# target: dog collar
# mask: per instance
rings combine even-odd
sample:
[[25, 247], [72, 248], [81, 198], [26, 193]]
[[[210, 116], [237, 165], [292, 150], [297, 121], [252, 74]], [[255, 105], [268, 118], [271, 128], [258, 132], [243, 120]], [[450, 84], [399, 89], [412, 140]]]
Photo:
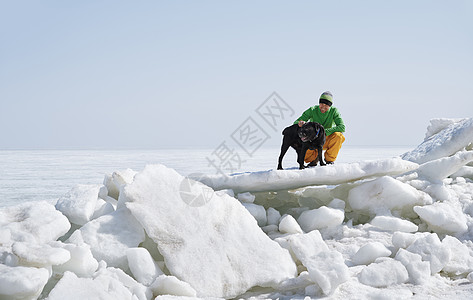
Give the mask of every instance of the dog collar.
[[319, 134], [320, 130], [320, 129], [319, 127], [316, 133], [316, 135], [312, 140], [308, 140], [311, 142], [317, 138]]

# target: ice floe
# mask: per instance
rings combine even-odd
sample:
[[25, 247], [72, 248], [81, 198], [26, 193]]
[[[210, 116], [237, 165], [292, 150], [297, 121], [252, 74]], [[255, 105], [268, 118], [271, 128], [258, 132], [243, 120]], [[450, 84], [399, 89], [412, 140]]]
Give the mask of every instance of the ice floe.
[[163, 165], [150, 165], [139, 171], [128, 169], [105, 175], [103, 184], [71, 187], [71, 191], [59, 199], [55, 205], [44, 202], [27, 203], [0, 208], [0, 299], [164, 299], [168, 297], [195, 298], [296, 298], [328, 296], [332, 299], [434, 297], [466, 298], [473, 293], [473, 165], [473, 119], [432, 119], [424, 142], [401, 157], [319, 167], [302, 170], [272, 170], [239, 174], [184, 176]]

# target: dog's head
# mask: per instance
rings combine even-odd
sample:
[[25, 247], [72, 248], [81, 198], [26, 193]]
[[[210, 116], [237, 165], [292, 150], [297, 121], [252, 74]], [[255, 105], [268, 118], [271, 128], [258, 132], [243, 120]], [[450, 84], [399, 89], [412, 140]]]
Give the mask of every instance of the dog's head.
[[312, 141], [317, 138], [320, 132], [320, 129], [316, 128], [315, 123], [311, 122], [307, 122], [301, 127], [298, 133], [299, 136], [302, 141], [303, 142], [307, 142]]

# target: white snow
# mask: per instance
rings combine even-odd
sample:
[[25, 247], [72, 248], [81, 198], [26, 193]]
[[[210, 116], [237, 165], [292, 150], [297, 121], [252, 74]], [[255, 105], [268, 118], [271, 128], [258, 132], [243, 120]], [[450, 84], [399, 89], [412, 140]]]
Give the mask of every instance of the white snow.
[[256, 220], [258, 224], [258, 226], [262, 227], [266, 225], [267, 223], [267, 213], [264, 207], [263, 206], [251, 203], [242, 203], [242, 204]]
[[[166, 266], [173, 275], [190, 284], [196, 291], [198, 296], [233, 297], [244, 292], [253, 286], [276, 286], [279, 282], [295, 276], [296, 267], [288, 252], [273, 241], [258, 227], [255, 219], [236, 199], [225, 194], [217, 195], [212, 191], [207, 196], [208, 201], [199, 206], [188, 205], [188, 193], [181, 197], [181, 182], [187, 183], [186, 179], [173, 170], [160, 165], [148, 166], [140, 173], [136, 175], [132, 184], [125, 186], [124, 191], [127, 199], [126, 206], [143, 226], [149, 236], [157, 243], [159, 251], [165, 258]], [[191, 187], [199, 192], [204, 191]]]
[[63, 213], [67, 217], [71, 223], [79, 225], [83, 225], [89, 221], [94, 213], [95, 209], [97, 205], [98, 197], [101, 186], [99, 185], [77, 185], [71, 189], [68, 193], [59, 199], [56, 205], [56, 209]]
[[423, 178], [435, 183], [440, 182], [441, 180], [458, 171], [464, 166], [473, 160], [473, 151], [461, 151], [450, 157], [445, 157], [428, 162], [421, 165], [416, 171], [419, 175], [419, 177]]
[[48, 270], [43, 268], [25, 267], [22, 266], [12, 267], [0, 264], [0, 299], [36, 299], [40, 294], [43, 288], [46, 284], [49, 278], [49, 274]]
[[297, 220], [303, 230], [307, 232], [314, 230], [319, 229], [330, 227], [334, 227], [341, 224], [343, 221], [345, 216], [343, 211], [338, 209], [334, 209], [329, 207], [324, 206], [317, 209], [309, 210], [303, 212]]
[[352, 209], [362, 214], [376, 215], [378, 214], [395, 213], [408, 216], [414, 216], [412, 208], [416, 205], [423, 205], [432, 203], [432, 199], [429, 195], [391, 177], [387, 176], [383, 176], [374, 180], [366, 182], [350, 190], [347, 199]]
[[[403, 159], [422, 164], [433, 160], [452, 155], [470, 145], [473, 141], [473, 118], [466, 119], [463, 119], [457, 122], [452, 122], [443, 129], [429, 137], [415, 149], [406, 153], [402, 157]], [[428, 132], [428, 135], [432, 132]]]
[[118, 272], [112, 268], [97, 271], [92, 278], [82, 278], [71, 272], [66, 272], [56, 285], [49, 295], [48, 300], [59, 300], [68, 299], [72, 300], [95, 299], [115, 300], [116, 299], [137, 299], [141, 300], [150, 299], [152, 294], [145, 287], [140, 285], [122, 271]]
[[[276, 239], [281, 245], [289, 250], [296, 261], [308, 270], [308, 276], [302, 281], [307, 284], [304, 286], [309, 286], [316, 282], [317, 288], [308, 288], [312, 290], [311, 295], [317, 295], [319, 296], [331, 294], [339, 285], [348, 280], [349, 276], [348, 267], [344, 262], [343, 256], [338, 252], [329, 249], [318, 230], [314, 230], [305, 234], [293, 234], [285, 237], [281, 237]], [[318, 291], [320, 288], [320, 294]]]
[[334, 250], [330, 250], [328, 251], [322, 251], [315, 255], [310, 257], [306, 263], [306, 266], [310, 277], [320, 288], [325, 295], [332, 293], [338, 286], [349, 279], [349, 275], [348, 266], [344, 262], [342, 254]]
[[137, 172], [131, 169], [125, 169], [127, 170], [116, 171], [111, 174], [105, 175], [103, 184], [107, 188], [108, 196], [118, 201], [120, 191], [122, 187], [128, 183], [132, 183], [134, 175], [136, 175]]
[[452, 174], [451, 175], [450, 177], [455, 178], [459, 177], [468, 178], [473, 180], [473, 167], [469, 166], [464, 166], [459, 169], [459, 170]]
[[320, 167], [301, 170], [271, 170], [259, 172], [221, 175], [203, 175], [201, 184], [162, 165], [150, 165], [139, 171], [128, 169], [105, 175], [103, 184], [75, 186], [53, 205], [46, 202], [25, 203], [0, 208], [0, 299], [131, 299], [135, 300], [209, 298], [281, 298], [328, 297], [332, 299], [402, 299], [411, 297], [430, 298], [467, 299], [473, 292], [473, 150], [473, 119], [432, 119], [423, 143], [401, 157]]
[[380, 288], [381, 287], [387, 287], [393, 285], [405, 283], [408, 279], [409, 275], [406, 269], [402, 263], [392, 259], [388, 258], [379, 262], [373, 263], [363, 269], [359, 275], [359, 279], [361, 283], [371, 286]]
[[393, 175], [402, 174], [408, 171], [416, 169], [419, 165], [399, 158], [386, 159], [345, 164], [338, 164], [327, 166], [324, 168], [309, 168], [302, 170], [275, 170], [237, 174], [231, 176], [225, 175], [207, 175], [199, 177], [199, 181], [211, 187], [215, 190], [231, 189], [238, 193], [243, 192], [256, 192], [285, 190], [313, 185], [331, 185], [344, 183], [384, 175]]
[[442, 244], [437, 234], [427, 234], [427, 235], [417, 238], [406, 250], [410, 252], [419, 254], [424, 261], [429, 261], [432, 275], [437, 273], [441, 271], [447, 264], [451, 258], [451, 253], [447, 247]]
[[419, 216], [429, 227], [433, 231], [440, 233], [444, 233], [456, 235], [466, 232], [468, 230], [467, 219], [459, 206], [451, 203], [440, 202], [436, 202], [431, 205], [423, 206], [418, 206], [414, 207], [414, 210]]
[[53, 247], [48, 244], [33, 244], [22, 242], [15, 242], [12, 246], [12, 253], [17, 257], [19, 261], [18, 263], [24, 266], [41, 267], [46, 267], [50, 266], [63, 264], [70, 260], [71, 256], [69, 251], [65, 249], [58, 247]]
[[293, 253], [294, 257], [298, 260], [304, 265], [308, 264], [311, 258], [321, 252], [328, 252], [329, 248], [324, 241], [319, 231], [315, 230], [305, 234], [296, 234], [285, 237], [278, 238], [276, 239], [280, 244], [284, 245]]
[[414, 284], [419, 285], [428, 283], [429, 279], [431, 275], [430, 263], [427, 261], [423, 261], [421, 256], [418, 254], [410, 252], [404, 249], [400, 249], [396, 254], [395, 259], [401, 262], [405, 267], [409, 275], [409, 281]]
[[70, 252], [70, 259], [63, 263], [57, 265], [53, 265], [53, 270], [57, 273], [62, 274], [67, 271], [71, 271], [78, 275], [82, 277], [91, 277], [98, 267], [98, 262], [93, 256], [90, 250], [90, 246], [87, 244], [80, 245], [80, 246], [68, 243], [63, 243], [59, 241], [54, 242], [49, 243], [58, 248], [60, 247]]
[[466, 245], [462, 243], [457, 239], [450, 236], [446, 236], [442, 241], [442, 245], [446, 247], [451, 252], [450, 259], [447, 264], [443, 267], [442, 271], [452, 274], [456, 276], [461, 275], [465, 275], [473, 271], [473, 258], [470, 254], [470, 249]]
[[463, 119], [459, 119], [439, 118], [433, 118], [435, 119], [431, 119], [427, 128], [427, 129], [424, 140], [426, 140], [432, 136], [438, 133], [446, 128], [451, 125], [459, 122], [465, 120]]
[[158, 265], [153, 259], [150, 253], [144, 248], [140, 247], [134, 248], [129, 248], [126, 253], [128, 264], [132, 273], [136, 280], [146, 286], [150, 286], [158, 276], [163, 275], [162, 271]]
[[197, 295], [196, 291], [191, 287], [189, 283], [180, 280], [174, 276], [161, 275], [154, 281], [150, 288], [153, 292], [153, 295], [172, 295], [179, 296], [196, 297]]
[[278, 228], [281, 233], [287, 233], [292, 234], [299, 233], [303, 233], [303, 232], [300, 226], [294, 218], [293, 216], [289, 215], [284, 215], [281, 219]]
[[98, 261], [103, 260], [110, 266], [119, 267], [123, 269], [127, 269], [127, 262], [126, 251], [128, 248], [137, 247], [145, 238], [144, 231], [139, 222], [131, 214], [125, 207], [114, 212], [91, 221], [86, 224], [71, 235], [68, 241], [79, 246], [86, 244], [90, 245], [91, 250], [94, 256]]
[[71, 226], [66, 217], [54, 208], [54, 206], [46, 202], [39, 202], [31, 203], [31, 202], [8, 207], [0, 208], [0, 245], [11, 245], [16, 241], [36, 243], [41, 244], [56, 240], [67, 232]]
[[355, 254], [352, 258], [353, 263], [356, 265], [368, 265], [371, 263], [375, 262], [376, 259], [380, 257], [388, 257], [391, 255], [391, 251], [387, 249], [384, 245], [379, 242], [373, 242], [365, 245], [360, 248]]
[[374, 226], [383, 230], [396, 232], [394, 231], [407, 232], [415, 232], [418, 230], [418, 226], [410, 221], [390, 216], [377, 216], [373, 218], [373, 219], [370, 223]]

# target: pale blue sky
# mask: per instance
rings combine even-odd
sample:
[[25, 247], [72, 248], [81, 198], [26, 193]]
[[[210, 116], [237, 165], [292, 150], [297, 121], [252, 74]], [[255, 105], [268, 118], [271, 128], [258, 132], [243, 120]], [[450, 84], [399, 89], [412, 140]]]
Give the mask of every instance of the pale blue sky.
[[297, 114], [274, 132], [260, 124], [271, 136], [266, 145], [280, 145], [280, 131], [310, 106], [317, 104], [319, 95], [326, 90], [332, 91], [335, 105], [341, 112], [347, 127], [347, 145], [417, 145], [422, 141], [429, 119], [440, 117], [473, 117], [473, 1], [385, 1], [135, 1], [0, 1], [0, 149], [77, 148], [145, 148], [216, 147], [237, 129], [273, 91], [277, 92]]

